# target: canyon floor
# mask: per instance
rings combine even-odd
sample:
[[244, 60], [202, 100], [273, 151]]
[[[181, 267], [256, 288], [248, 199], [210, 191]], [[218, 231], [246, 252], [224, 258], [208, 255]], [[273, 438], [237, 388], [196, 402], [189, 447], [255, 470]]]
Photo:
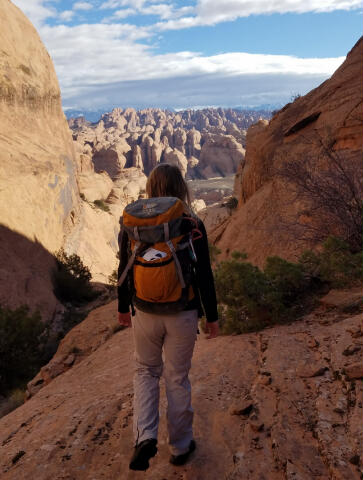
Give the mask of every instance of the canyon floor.
[[[162, 385], [159, 452], [146, 473], [128, 471], [128, 463], [132, 450], [132, 359], [133, 343], [131, 330], [117, 330], [115, 301], [95, 310], [64, 338], [53, 360], [42, 372], [48, 383], [23, 405], [0, 420], [0, 476], [2, 480], [102, 480], [130, 479], [167, 480], [227, 480], [242, 479], [264, 480], [360, 479], [359, 467], [362, 442], [362, 365], [360, 361], [362, 346], [362, 315], [357, 313], [357, 301], [361, 296], [361, 288], [352, 291], [330, 292], [317, 310], [295, 323], [270, 328], [258, 333], [236, 336], [222, 336], [208, 341], [201, 332], [196, 345], [191, 374], [197, 448], [189, 463], [181, 468], [169, 465], [165, 416], [166, 400]], [[49, 372], [57, 370], [56, 377], [52, 379]]]

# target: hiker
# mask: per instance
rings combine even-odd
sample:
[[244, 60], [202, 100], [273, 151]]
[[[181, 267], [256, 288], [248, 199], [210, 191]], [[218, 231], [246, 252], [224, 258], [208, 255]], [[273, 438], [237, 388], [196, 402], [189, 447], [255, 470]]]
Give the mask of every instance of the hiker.
[[[198, 319], [205, 314], [208, 338], [215, 338], [219, 333], [217, 306], [213, 276], [211, 268], [206, 230], [202, 222], [190, 209], [190, 196], [187, 184], [178, 168], [168, 164], [160, 164], [150, 172], [146, 187], [147, 199], [141, 199], [127, 206], [124, 211], [119, 239], [120, 245], [120, 254], [118, 298], [118, 320], [121, 325], [133, 328], [135, 353], [134, 394], [134, 428], [135, 448], [129, 465], [131, 470], [146, 470], [149, 466], [149, 459], [157, 454], [157, 440], [159, 417], [159, 379], [164, 373], [167, 401], [167, 423], [171, 456], [169, 461], [174, 465], [183, 465], [196, 447], [192, 429], [193, 411], [191, 404], [191, 388], [188, 375], [198, 330]], [[151, 241], [151, 235], [156, 239], [155, 235], [160, 236], [158, 244]], [[172, 274], [161, 292], [161, 283]], [[151, 225], [157, 218], [159, 226], [155, 230]], [[164, 290], [170, 290], [169, 297], [161, 297]], [[165, 223], [168, 216], [174, 214], [174, 218]], [[130, 307], [134, 316], [131, 323]], [[150, 301], [150, 296], [160, 299]]]

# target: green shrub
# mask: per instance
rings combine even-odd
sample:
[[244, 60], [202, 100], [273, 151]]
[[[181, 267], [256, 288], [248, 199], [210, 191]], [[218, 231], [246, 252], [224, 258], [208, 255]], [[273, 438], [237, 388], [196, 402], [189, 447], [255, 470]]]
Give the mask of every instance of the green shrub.
[[84, 193], [80, 192], [79, 197], [80, 195], [80, 198], [84, 201], [86, 201], [86, 197], [85, 197]]
[[211, 263], [213, 263], [217, 261], [217, 257], [221, 252], [221, 251], [218, 247], [214, 245], [209, 242], [208, 241], [209, 252]]
[[239, 252], [233, 252], [231, 260], [221, 262], [217, 267], [215, 273], [215, 279], [218, 301], [226, 306], [225, 312], [222, 316], [221, 328], [224, 333], [243, 333], [249, 331], [260, 325], [262, 321], [264, 326], [268, 315], [268, 306], [266, 303], [266, 299], [269, 292], [269, 283], [266, 275], [262, 272], [257, 267], [246, 261], [246, 255]]
[[93, 202], [96, 207], [106, 212], [110, 212], [110, 208], [109, 207], [103, 199], [98, 199]]
[[25, 305], [14, 310], [4, 307], [0, 307], [0, 394], [3, 394], [13, 388], [25, 385], [29, 380], [35, 376], [43, 362], [43, 352], [45, 343], [47, 339], [47, 332], [46, 327], [42, 322], [39, 313], [31, 313]]
[[270, 284], [270, 290], [268, 294], [269, 299], [274, 303], [281, 303], [281, 307], [284, 309], [292, 306], [298, 302], [299, 298], [303, 297], [310, 287], [310, 280], [304, 271], [301, 265], [289, 262], [279, 257], [275, 256], [273, 257], [268, 257], [265, 265], [264, 272], [268, 279]]
[[56, 254], [57, 266], [53, 273], [53, 278], [54, 292], [58, 299], [62, 301], [75, 302], [80, 302], [82, 303], [93, 299], [98, 295], [93, 290], [90, 283], [92, 277], [88, 267], [84, 265], [79, 256], [75, 254], [68, 256], [61, 248]]
[[362, 276], [362, 254], [351, 253], [347, 244], [339, 239], [330, 237], [324, 244], [321, 252], [305, 251], [297, 263], [289, 262], [277, 256], [267, 258], [263, 271], [247, 261], [247, 255], [240, 252], [233, 252], [230, 260], [224, 261], [217, 265], [215, 272], [215, 280], [217, 295], [220, 306], [221, 329], [223, 333], [242, 333], [259, 330], [269, 325], [293, 320], [313, 306], [317, 295], [324, 290], [334, 287], [347, 286]]
[[323, 243], [321, 252], [313, 252], [309, 250], [304, 252], [299, 259], [299, 263], [308, 275], [323, 283], [327, 284], [331, 287], [337, 288], [346, 286], [352, 283], [352, 281], [362, 278], [363, 270], [362, 257], [362, 253], [352, 253], [348, 244], [343, 240], [333, 237], [328, 237], [326, 241]]

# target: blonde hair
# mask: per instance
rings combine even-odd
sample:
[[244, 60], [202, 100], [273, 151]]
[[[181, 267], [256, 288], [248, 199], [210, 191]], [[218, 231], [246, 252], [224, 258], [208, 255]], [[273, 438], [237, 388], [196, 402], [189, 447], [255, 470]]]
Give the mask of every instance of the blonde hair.
[[191, 202], [189, 189], [185, 180], [182, 175], [180, 169], [176, 166], [165, 163], [163, 163], [156, 166], [149, 175], [146, 186], [146, 192], [148, 197], [163, 197], [167, 196], [176, 197], [183, 201], [190, 207]]

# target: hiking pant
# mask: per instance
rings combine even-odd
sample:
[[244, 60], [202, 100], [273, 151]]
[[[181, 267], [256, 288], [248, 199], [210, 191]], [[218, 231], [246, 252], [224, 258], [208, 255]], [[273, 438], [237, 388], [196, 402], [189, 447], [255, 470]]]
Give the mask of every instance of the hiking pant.
[[167, 422], [169, 438], [169, 443], [172, 454], [179, 455], [187, 452], [190, 442], [193, 438], [192, 424], [193, 420], [193, 410], [191, 404], [191, 387], [188, 376], [198, 327], [198, 314], [197, 310], [184, 311], [173, 315], [162, 315], [145, 313], [138, 310], [132, 320], [135, 349], [134, 396], [134, 416], [133, 420], [135, 443], [137, 444], [147, 439], [153, 438], [157, 439], [159, 418], [159, 381], [163, 372], [165, 381], [167, 401]]

